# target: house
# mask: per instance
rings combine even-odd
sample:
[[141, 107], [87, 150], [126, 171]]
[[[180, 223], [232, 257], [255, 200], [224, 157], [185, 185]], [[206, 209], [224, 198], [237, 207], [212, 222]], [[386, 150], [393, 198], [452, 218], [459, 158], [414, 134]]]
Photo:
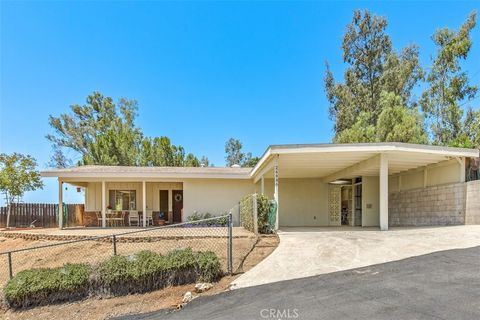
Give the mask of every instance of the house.
[[62, 184], [66, 183], [85, 189], [85, 214], [98, 218], [99, 225], [106, 227], [109, 210], [139, 214], [140, 224], [147, 225], [151, 217], [173, 223], [185, 222], [187, 217], [195, 212], [207, 212], [218, 215], [233, 210], [234, 223], [238, 224], [239, 217], [237, 205], [241, 198], [252, 193], [263, 193], [278, 201], [276, 227], [295, 226], [377, 226], [386, 231], [389, 226], [437, 225], [480, 223], [480, 181], [466, 182], [466, 164], [472, 158], [479, 157], [479, 150], [399, 143], [361, 143], [357, 144], [319, 144], [273, 145], [268, 148], [254, 168], [224, 167], [150, 167], [86, 166], [51, 170], [42, 172], [42, 177], [57, 177], [59, 182], [59, 203], [62, 203]]

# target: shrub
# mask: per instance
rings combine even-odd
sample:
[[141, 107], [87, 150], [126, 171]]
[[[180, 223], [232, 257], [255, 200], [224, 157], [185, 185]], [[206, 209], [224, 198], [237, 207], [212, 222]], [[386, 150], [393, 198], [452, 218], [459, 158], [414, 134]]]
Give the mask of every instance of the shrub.
[[99, 296], [112, 295], [117, 296], [151, 291], [174, 285], [179, 285], [201, 281], [215, 281], [223, 275], [218, 257], [212, 252], [194, 252], [189, 248], [180, 250], [174, 250], [165, 255], [161, 255], [150, 251], [143, 251], [131, 256], [114, 256], [93, 268], [87, 265], [79, 264], [68, 264], [60, 268], [42, 269], [33, 269], [20, 272], [10, 281], [4, 289], [5, 300], [12, 308], [20, 308], [80, 299], [90, 294]]
[[40, 305], [57, 303], [59, 302], [77, 300], [86, 297], [89, 292], [89, 280], [91, 269], [88, 265], [80, 264], [67, 264], [62, 267], [56, 268], [51, 268], [33, 269], [22, 271], [9, 281], [4, 289], [5, 298], [8, 304], [14, 308], [21, 308]]
[[[226, 217], [227, 213], [226, 213], [222, 216], [215, 216], [211, 214], [208, 212], [202, 214], [195, 211], [194, 212], [194, 213], [187, 217], [187, 222], [191, 222], [190, 226], [226, 226], [228, 222], [228, 218]], [[202, 220], [209, 219], [211, 218], [217, 218], [207, 221], [200, 221]]]
[[99, 265], [96, 271], [96, 287], [98, 288], [100, 295], [122, 295], [146, 292], [173, 285], [180, 285], [188, 283], [193, 283], [198, 280], [207, 281], [213, 281], [219, 278], [222, 274], [221, 267], [218, 257], [212, 252], [194, 252], [190, 249], [183, 249], [170, 252], [166, 255], [157, 254], [150, 251], [142, 251], [136, 255], [127, 257], [121, 256], [115, 256]]
[[[258, 233], [269, 233], [271, 230], [268, 219], [269, 212], [271, 207], [270, 201], [266, 195], [262, 194], [257, 194], [257, 211]], [[253, 210], [253, 195], [246, 195], [240, 202], [240, 215], [241, 225], [246, 229], [252, 232], [254, 231]]]

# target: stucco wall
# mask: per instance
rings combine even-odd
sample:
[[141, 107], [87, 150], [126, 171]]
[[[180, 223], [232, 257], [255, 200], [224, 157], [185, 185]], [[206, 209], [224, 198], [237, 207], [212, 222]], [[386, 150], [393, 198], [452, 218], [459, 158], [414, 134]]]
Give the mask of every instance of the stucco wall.
[[[460, 164], [455, 160], [454, 159], [431, 165], [426, 167], [427, 173], [426, 186], [433, 186], [456, 183], [460, 182]], [[400, 186], [400, 191], [422, 188], [424, 187], [424, 170], [414, 170], [402, 173], [399, 175], [397, 174], [389, 177], [389, 193], [398, 192]], [[401, 183], [399, 185], [399, 179], [401, 179]]]
[[466, 183], [457, 183], [455, 184], [443, 185], [391, 193], [389, 196], [389, 226], [415, 226], [452, 225], [465, 224]]
[[466, 183], [466, 203], [465, 224], [480, 224], [480, 180], [476, 180], [478, 181], [473, 181]]
[[362, 179], [362, 226], [379, 226], [379, 176], [363, 176]]
[[[204, 213], [208, 212], [214, 215], [220, 215], [225, 213], [238, 204], [238, 203], [245, 195], [254, 193], [254, 185], [252, 180], [226, 179], [193, 179], [189, 180], [185, 180], [183, 184], [184, 200], [184, 207], [182, 220], [185, 221], [187, 217], [195, 211], [199, 213]], [[238, 224], [239, 219], [238, 214], [238, 208], [233, 211], [234, 223]]]
[[321, 179], [308, 178], [306, 179], [279, 179], [279, 226], [328, 226], [328, 184], [322, 182]]

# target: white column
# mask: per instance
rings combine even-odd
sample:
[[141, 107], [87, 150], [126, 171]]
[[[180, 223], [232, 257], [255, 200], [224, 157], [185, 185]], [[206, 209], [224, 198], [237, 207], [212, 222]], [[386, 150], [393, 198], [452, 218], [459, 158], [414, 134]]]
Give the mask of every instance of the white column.
[[146, 181], [142, 181], [142, 205], [143, 223], [143, 227], [147, 227], [147, 221], [146, 204]]
[[59, 186], [58, 184], [59, 189], [58, 190], [59, 192], [58, 196], [59, 196], [58, 200], [59, 204], [58, 202], [59, 220], [58, 218], [59, 224], [59, 228], [62, 229], [63, 229], [63, 183], [60, 179], [58, 180]]
[[261, 194], [264, 194], [264, 176], [262, 176], [261, 179]]
[[277, 155], [274, 161], [274, 198], [277, 205], [276, 210], [276, 214], [275, 229], [278, 230], [279, 228], [279, 182], [278, 163], [278, 155]]
[[106, 185], [105, 181], [102, 181], [102, 189], [101, 206], [102, 224], [102, 228], [105, 228], [106, 226]]
[[351, 212], [351, 226], [355, 226], [355, 190], [355, 178], [352, 179], [352, 184], [351, 186], [352, 190]]
[[460, 182], [466, 182], [466, 171], [465, 159], [464, 157], [460, 157], [459, 160], [460, 160], [459, 164], [460, 168]]
[[173, 194], [172, 189], [168, 189], [168, 219], [169, 223], [173, 223]]
[[386, 154], [381, 154], [380, 158], [379, 183], [380, 213], [379, 211], [380, 229], [383, 231], [388, 230], [388, 159]]
[[423, 177], [423, 187], [426, 188], [428, 184], [428, 171], [427, 167], [424, 168]]

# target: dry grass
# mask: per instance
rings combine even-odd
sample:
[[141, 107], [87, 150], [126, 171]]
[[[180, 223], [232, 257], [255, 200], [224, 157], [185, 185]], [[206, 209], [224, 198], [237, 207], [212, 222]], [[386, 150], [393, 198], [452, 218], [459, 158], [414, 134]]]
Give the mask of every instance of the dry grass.
[[[224, 235], [224, 231], [214, 230], [217, 228], [197, 228], [189, 230], [165, 229], [162, 234], [155, 232], [151, 238], [144, 236], [138, 238], [138, 233], [131, 237], [121, 236], [117, 237], [118, 241], [116, 245], [117, 255], [130, 255], [143, 250], [148, 250], [163, 254], [176, 249], [191, 248], [195, 251], [212, 251], [218, 256], [224, 270], [227, 270], [227, 239]], [[80, 242], [14, 253], [12, 255], [13, 273], [32, 268], [59, 267], [67, 263], [85, 263], [94, 264], [105, 260], [113, 255], [113, 245], [110, 241], [88, 240]], [[257, 238], [253, 233], [243, 230], [234, 230], [233, 247], [233, 266], [235, 271], [255, 244]], [[23, 233], [17, 239], [10, 233], [8, 238], [0, 236], [0, 252], [18, 249], [35, 247], [64, 242], [57, 240], [50, 240], [36, 237], [32, 240], [23, 238]], [[5, 284], [8, 279], [8, 261], [6, 255], [0, 255], [0, 285]]]
[[[177, 308], [181, 304], [184, 293], [188, 291], [193, 291], [194, 284], [167, 288], [149, 293], [103, 299], [97, 299], [91, 298], [75, 302], [49, 306], [45, 306], [22, 311], [6, 310], [0, 310], [0, 319], [17, 319], [21, 320], [34, 319], [70, 319], [75, 320], [79, 319], [100, 320], [122, 315], [144, 313], [167, 308]], [[243, 263], [243, 271], [246, 271], [257, 264], [272, 252], [278, 246], [278, 238], [275, 236], [266, 236], [260, 238], [256, 246], [251, 251], [249, 247], [254, 239], [243, 238], [237, 239], [234, 247], [238, 249], [234, 251], [237, 264], [245, 257], [240, 254], [250, 252]], [[236, 277], [227, 276], [223, 278], [217, 283], [215, 283], [213, 288], [202, 295], [208, 295], [220, 293], [228, 289], [230, 284]], [[18, 239], [0, 239], [0, 251], [5, 250], [5, 246], [16, 246], [17, 248], [29, 246], [33, 243], [26, 243], [26, 240]], [[99, 249], [106, 250], [102, 246], [108, 244], [102, 243], [96, 245], [95, 249]], [[42, 258], [39, 264], [49, 259]], [[111, 249], [111, 245], [107, 248]], [[105, 252], [105, 256], [109, 253]]]

